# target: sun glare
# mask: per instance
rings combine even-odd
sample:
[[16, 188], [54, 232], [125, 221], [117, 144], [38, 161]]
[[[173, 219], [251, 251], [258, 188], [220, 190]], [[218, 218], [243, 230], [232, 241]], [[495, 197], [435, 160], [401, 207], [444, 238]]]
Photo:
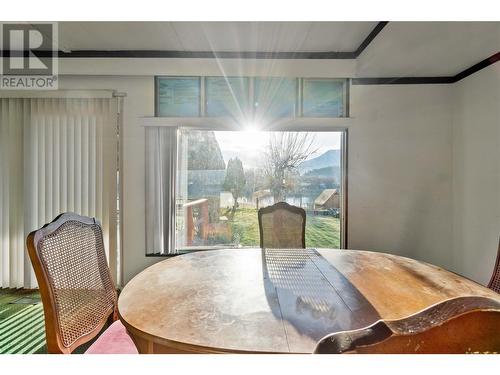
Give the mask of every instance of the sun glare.
[[246, 133], [257, 133], [262, 131], [262, 126], [259, 124], [255, 122], [248, 122], [244, 124], [243, 128]]

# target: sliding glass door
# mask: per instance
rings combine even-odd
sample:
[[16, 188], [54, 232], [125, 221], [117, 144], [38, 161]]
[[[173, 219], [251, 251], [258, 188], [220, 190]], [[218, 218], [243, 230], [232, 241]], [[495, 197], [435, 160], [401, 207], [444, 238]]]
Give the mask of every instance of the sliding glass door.
[[116, 180], [118, 147], [117, 136], [117, 99], [111, 97], [111, 92], [101, 93], [85, 92], [63, 92], [60, 97], [0, 98], [0, 288], [36, 288], [36, 282], [25, 246], [27, 234], [51, 221], [59, 214], [70, 211], [83, 215], [95, 217], [101, 222], [109, 265], [115, 280], [118, 274], [116, 238], [116, 226], [117, 184]]

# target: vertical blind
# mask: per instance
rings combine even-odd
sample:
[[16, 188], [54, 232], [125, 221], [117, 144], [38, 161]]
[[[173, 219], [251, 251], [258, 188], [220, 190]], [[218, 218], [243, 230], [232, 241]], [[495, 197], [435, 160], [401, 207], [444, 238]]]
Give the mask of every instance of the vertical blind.
[[146, 254], [172, 254], [176, 252], [175, 247], [175, 193], [176, 181], [175, 181], [177, 162], [177, 143], [178, 131], [176, 127], [147, 127], [146, 132]]
[[116, 281], [116, 214], [117, 126], [117, 99], [110, 98], [0, 98], [0, 281], [3, 288], [36, 288], [36, 281], [26, 249], [25, 240], [28, 233], [51, 221], [62, 212], [75, 212], [82, 215], [94, 217], [101, 221], [108, 260], [112, 273]]

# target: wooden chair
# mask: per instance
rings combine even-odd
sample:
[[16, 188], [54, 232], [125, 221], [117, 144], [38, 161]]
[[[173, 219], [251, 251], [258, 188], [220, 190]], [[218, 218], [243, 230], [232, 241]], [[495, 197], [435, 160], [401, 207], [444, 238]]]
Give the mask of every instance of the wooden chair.
[[290, 205], [285, 202], [279, 202], [274, 205], [259, 209], [258, 213], [258, 217], [260, 236], [260, 248], [305, 248], [305, 236], [306, 212], [301, 208]]
[[418, 354], [422, 353], [431, 354], [438, 353], [442, 354], [469, 353], [495, 353], [500, 352], [500, 301], [491, 298], [470, 296], [450, 299], [432, 306], [412, 316], [399, 320], [381, 320], [368, 327], [351, 331], [338, 332], [324, 337], [316, 346], [315, 353], [324, 354], [329, 353], [333, 354], [348, 353], [379, 354], [389, 353], [394, 354]]
[[497, 253], [497, 256], [494, 268], [493, 273], [489, 282], [488, 287], [489, 288], [494, 291], [498, 293], [500, 293], [500, 238], [499, 241], [499, 245]]
[[88, 349], [85, 353], [124, 353], [128, 354], [137, 353], [137, 349], [125, 328], [117, 318], [117, 293], [112, 281], [105, 254], [101, 227], [96, 219], [82, 216], [72, 213], [63, 213], [42, 228], [31, 233], [27, 238], [28, 251], [38, 282], [44, 309], [46, 337], [48, 353], [71, 353], [79, 346], [95, 338], [106, 324], [111, 324]]

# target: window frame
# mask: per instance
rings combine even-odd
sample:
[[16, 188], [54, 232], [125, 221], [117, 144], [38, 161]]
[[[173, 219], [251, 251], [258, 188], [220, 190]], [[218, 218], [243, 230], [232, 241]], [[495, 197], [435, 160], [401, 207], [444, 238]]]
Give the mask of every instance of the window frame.
[[264, 76], [258, 75], [260, 76], [253, 76], [251, 82], [253, 83], [251, 84], [252, 92], [251, 91], [252, 96], [251, 99], [252, 113], [255, 118], [255, 112], [257, 108], [255, 104], [258, 98], [257, 95], [256, 84], [257, 80], [261, 79], [290, 79], [295, 81], [295, 96], [293, 116], [280, 117], [283, 119], [291, 119], [301, 117], [301, 110], [302, 106], [301, 95], [301, 78], [294, 77], [278, 76]]
[[[279, 129], [265, 130], [263, 131], [284, 132], [310, 132], [314, 133], [329, 132], [337, 132], [341, 133], [341, 160], [340, 164], [341, 168], [341, 188], [340, 221], [340, 250], [348, 248], [347, 231], [347, 175], [348, 135], [348, 128], [336, 126], [328, 129], [315, 130], [305, 129], [300, 130], [296, 129]], [[205, 251], [221, 249], [233, 249], [239, 247], [220, 245], [216, 245], [212, 246], [198, 246], [191, 248], [175, 248], [176, 255], [190, 253], [196, 251]], [[219, 127], [215, 126], [209, 127], [177, 126], [178, 131], [185, 129], [208, 131], [242, 131], [242, 129], [229, 129], [226, 127]], [[176, 171], [178, 171], [179, 159], [178, 157]], [[252, 246], [243, 246], [240, 248], [252, 248]], [[154, 254], [148, 256], [155, 256]]]
[[[283, 117], [282, 120], [301, 119], [338, 119], [349, 118], [350, 114], [350, 90], [351, 80], [346, 78], [308, 77], [272, 76], [261, 76], [263, 75], [249, 76], [246, 75], [240, 76], [231, 75], [226, 78], [243, 78], [248, 79], [248, 110], [253, 118], [255, 115], [255, 80], [269, 78], [291, 78], [296, 80], [296, 110], [293, 117]], [[220, 119], [224, 117], [208, 116], [206, 112], [207, 96], [206, 82], [207, 78], [224, 78], [224, 76], [211, 75], [207, 76], [183, 75], [176, 76], [172, 75], [158, 75], [154, 77], [154, 117], [158, 118], [169, 119]], [[161, 79], [198, 79], [200, 87], [199, 106], [199, 115], [194, 117], [188, 117], [160, 116], [160, 105], [159, 84]], [[343, 84], [343, 107], [342, 116], [334, 117], [311, 117], [303, 115], [303, 92], [304, 80], [318, 80], [340, 82]]]
[[[300, 111], [297, 117], [304, 118], [326, 118], [324, 119], [333, 118], [349, 118], [349, 102], [350, 98], [349, 96], [350, 92], [349, 88], [350, 84], [350, 79], [335, 78], [315, 77], [303, 77], [298, 80], [300, 80], [300, 84], [298, 96], [299, 108]], [[304, 80], [318, 81], [341, 82], [343, 87], [342, 92], [343, 108], [342, 112], [342, 116], [332, 117], [328, 117], [324, 116], [320, 117], [308, 116], [304, 116], [303, 110], [304, 96]]]
[[[340, 218], [341, 222], [340, 229], [340, 249], [348, 249], [348, 146], [348, 135], [349, 131], [347, 126], [341, 126], [334, 123], [328, 126], [323, 123], [307, 125], [310, 121], [305, 121], [298, 124], [291, 123], [296, 126], [287, 126], [275, 127], [272, 129], [264, 129], [264, 131], [282, 131], [313, 132], [317, 133], [324, 132], [341, 132], [341, 187], [342, 191], [341, 200]], [[178, 132], [182, 128], [186, 129], [212, 131], [241, 131], [237, 124], [229, 122], [221, 122], [216, 118], [211, 118], [214, 120], [210, 124], [204, 125], [199, 122], [181, 124], [183, 119], [178, 119], [180, 122], [164, 121], [171, 118], [149, 118], [142, 124], [146, 127], [161, 127], [163, 126], [176, 128]], [[178, 248], [173, 249], [173, 253], [147, 253], [147, 248], [145, 257], [169, 257], [187, 253], [194, 251], [201, 251], [219, 249], [225, 248], [224, 246], [216, 246], [212, 247], [200, 247], [196, 249], [183, 250], [182, 248]], [[178, 169], [179, 158], [177, 156], [176, 167], [176, 174]], [[177, 210], [174, 206], [173, 211]], [[235, 248], [229, 246], [226, 248]]]
[[[160, 116], [160, 79], [198, 79], [199, 92], [198, 115], [194, 117], [202, 117], [204, 114], [204, 102], [203, 104], [204, 93], [201, 91], [204, 90], [204, 77], [196, 76], [193, 75], [189, 76], [155, 76], [154, 87], [155, 92], [154, 95], [154, 109], [155, 117], [162, 118], [178, 118], [175, 116]], [[189, 118], [188, 116], [180, 118]]]
[[253, 91], [254, 83], [254, 77], [246, 76], [215, 76], [212, 75], [208, 76], [201, 76], [200, 78], [203, 83], [202, 84], [203, 93], [201, 99], [203, 103], [202, 107], [202, 111], [200, 111], [200, 117], [213, 118], [218, 118], [222, 116], [215, 116], [209, 115], [207, 110], [208, 104], [208, 94], [207, 96], [208, 88], [207, 81], [210, 79], [246, 79], [247, 81], [247, 91], [246, 89], [247, 100], [244, 110], [253, 115], [252, 97], [254, 90]]
[[[296, 79], [297, 93], [296, 97], [297, 109], [293, 118], [283, 118], [270, 124], [266, 124], [259, 130], [282, 132], [286, 131], [301, 132], [341, 132], [341, 187], [342, 191], [341, 202], [340, 249], [348, 249], [348, 125], [350, 121], [350, 90], [351, 80], [339, 78], [289, 77]], [[161, 76], [155, 76], [155, 116], [143, 118], [143, 126], [160, 126], [175, 127], [179, 132], [181, 128], [210, 131], [244, 131], [244, 125], [230, 117], [206, 117], [206, 90], [205, 83], [207, 76]], [[164, 78], [200, 78], [200, 117], [159, 117], [159, 80]], [[303, 79], [343, 81], [343, 117], [302, 117], [302, 110], [303, 96]], [[172, 253], [165, 254], [151, 253], [146, 253], [146, 257], [168, 257], [191, 252], [225, 248], [222, 246], [207, 247], [202, 246], [195, 249], [184, 250], [175, 248]], [[280, 77], [265, 77], [259, 76], [241, 76], [248, 79], [249, 103], [251, 114], [255, 113], [254, 101], [255, 97], [254, 84], [256, 78], [282, 78]], [[178, 170], [179, 157], [177, 157], [176, 174]]]

